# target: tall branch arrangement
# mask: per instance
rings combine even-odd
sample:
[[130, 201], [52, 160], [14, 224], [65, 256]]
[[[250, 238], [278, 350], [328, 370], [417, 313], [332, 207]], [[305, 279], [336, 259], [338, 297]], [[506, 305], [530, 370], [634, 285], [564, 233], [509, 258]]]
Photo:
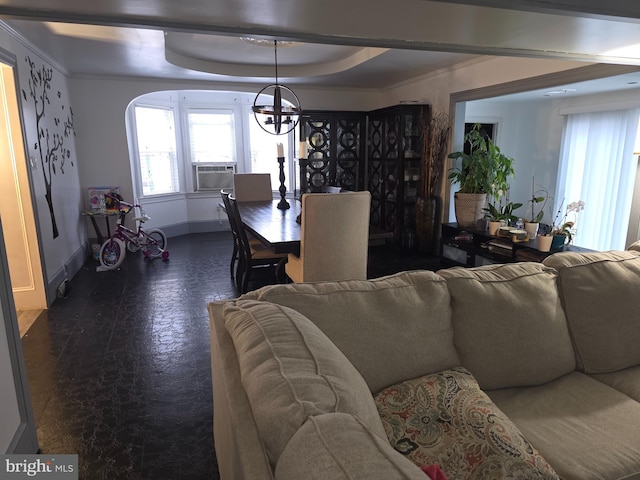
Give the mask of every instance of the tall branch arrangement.
[[[67, 160], [74, 166], [70, 149], [65, 145], [65, 141], [73, 134], [75, 136], [72, 110], [69, 108], [65, 119], [61, 121], [60, 117], [54, 113], [53, 124], [46, 124], [45, 119], [46, 113], [51, 106], [49, 94], [53, 77], [53, 69], [43, 65], [38, 68], [28, 55], [25, 60], [30, 66], [29, 88], [29, 97], [33, 99], [35, 108], [37, 140], [33, 148], [38, 151], [46, 189], [45, 196], [48, 205], [52, 223], [53, 239], [57, 238], [59, 234], [56, 222], [52, 194], [52, 179], [57, 173], [64, 174], [64, 167]], [[62, 105], [60, 113], [64, 115], [66, 106]], [[23, 88], [22, 92], [24, 99], [27, 100], [27, 96]], [[56, 96], [61, 97], [60, 90]]]
[[441, 180], [444, 168], [449, 135], [451, 130], [451, 121], [448, 115], [444, 112], [435, 112], [430, 118], [425, 114], [421, 119], [423, 130], [423, 167], [421, 170], [421, 191], [420, 193], [423, 198], [429, 198], [439, 194], [441, 185]]

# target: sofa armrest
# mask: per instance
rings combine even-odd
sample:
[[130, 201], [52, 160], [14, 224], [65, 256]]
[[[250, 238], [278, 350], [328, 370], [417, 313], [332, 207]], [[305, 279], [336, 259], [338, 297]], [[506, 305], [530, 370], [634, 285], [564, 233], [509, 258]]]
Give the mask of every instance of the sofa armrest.
[[214, 416], [214, 438], [216, 455], [221, 478], [228, 480], [238, 479], [267, 480], [273, 479], [273, 473], [254, 420], [250, 405], [241, 381], [239, 367], [233, 343], [224, 325], [222, 314], [222, 306], [227, 302], [211, 302], [208, 307], [210, 322], [211, 350], [211, 363], [213, 390]]

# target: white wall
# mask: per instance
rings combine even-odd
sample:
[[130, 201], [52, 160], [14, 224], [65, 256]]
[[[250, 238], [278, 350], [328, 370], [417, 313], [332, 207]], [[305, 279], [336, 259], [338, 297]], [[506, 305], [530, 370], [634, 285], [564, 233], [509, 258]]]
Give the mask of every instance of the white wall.
[[[550, 195], [554, 195], [556, 184], [565, 114], [580, 112], [612, 110], [622, 108], [626, 109], [640, 106], [640, 99], [633, 89], [612, 92], [563, 98], [559, 97], [516, 103], [504, 101], [499, 98], [466, 102], [466, 122], [482, 121], [499, 124], [497, 142], [502, 151], [515, 159], [515, 177], [511, 183], [511, 200], [526, 204], [516, 213], [526, 217], [530, 215], [528, 200], [531, 195], [531, 179], [535, 175], [536, 184], [546, 187]], [[545, 209], [545, 222], [551, 223], [556, 208], [551, 200]], [[627, 244], [640, 238], [636, 222], [632, 222]], [[640, 203], [637, 199], [632, 214], [632, 220], [640, 209]], [[637, 184], [634, 198], [640, 199], [640, 184]]]
[[468, 91], [558, 72], [565, 71], [588, 65], [584, 63], [556, 60], [507, 57], [479, 57], [448, 69], [443, 69], [391, 87], [385, 90], [381, 99], [383, 106], [396, 104], [403, 100], [416, 100], [431, 104], [434, 110], [449, 111], [450, 96], [455, 93]]
[[[522, 203], [523, 207], [517, 210], [516, 214], [528, 219], [531, 215], [529, 199], [532, 195], [532, 179], [535, 178], [535, 185], [545, 187], [552, 196], [555, 190], [563, 120], [552, 100], [531, 101], [514, 103], [491, 100], [470, 101], [466, 103], [466, 122], [482, 122], [498, 124], [496, 142], [504, 154], [514, 158], [515, 175], [511, 179], [510, 201]], [[545, 209], [545, 220], [552, 222], [553, 206], [551, 202]]]
[[27, 157], [34, 156], [38, 162], [36, 168], [31, 168], [31, 173], [37, 213], [37, 221], [45, 263], [46, 281], [50, 282], [60, 275], [69, 259], [83, 249], [86, 239], [83, 222], [80, 218], [82, 196], [80, 189], [78, 169], [78, 159], [76, 155], [75, 136], [65, 138], [64, 143], [71, 151], [70, 157], [65, 160], [64, 172], [59, 168], [51, 175], [53, 203], [59, 234], [58, 238], [53, 238], [51, 217], [45, 195], [44, 175], [42, 171], [39, 152], [35, 147], [38, 140], [34, 100], [30, 97], [29, 82], [31, 70], [26, 58], [30, 57], [38, 67], [54, 68], [51, 88], [48, 92], [50, 102], [46, 106], [43, 128], [49, 129], [51, 145], [54, 132], [62, 133], [62, 128], [55, 124], [55, 118], [64, 121], [73, 105], [70, 101], [65, 72], [8, 31], [1, 26], [0, 31], [0, 48], [16, 57], [19, 81], [17, 87], [24, 123], [24, 130], [27, 146]]

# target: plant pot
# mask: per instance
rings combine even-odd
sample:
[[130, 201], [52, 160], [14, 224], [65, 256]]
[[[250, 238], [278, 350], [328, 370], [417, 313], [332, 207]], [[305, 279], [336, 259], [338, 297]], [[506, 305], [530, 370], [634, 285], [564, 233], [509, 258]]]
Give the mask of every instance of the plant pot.
[[558, 249], [563, 247], [566, 242], [567, 238], [567, 236], [563, 235], [553, 235], [553, 238], [551, 246], [552, 249]]
[[502, 222], [498, 221], [489, 221], [489, 234], [492, 235], [497, 236], [500, 228], [502, 226]]
[[484, 210], [487, 203], [487, 193], [477, 194], [473, 194], [457, 192], [454, 195], [454, 204], [456, 220], [459, 227], [469, 228], [477, 226], [477, 221], [482, 219], [485, 213]]
[[541, 235], [537, 237], [538, 249], [539, 251], [544, 252], [549, 252], [551, 249], [551, 245], [553, 240], [553, 236], [549, 235]]
[[524, 227], [530, 240], [532, 240], [536, 238], [539, 226], [539, 223], [537, 223], [527, 222]]

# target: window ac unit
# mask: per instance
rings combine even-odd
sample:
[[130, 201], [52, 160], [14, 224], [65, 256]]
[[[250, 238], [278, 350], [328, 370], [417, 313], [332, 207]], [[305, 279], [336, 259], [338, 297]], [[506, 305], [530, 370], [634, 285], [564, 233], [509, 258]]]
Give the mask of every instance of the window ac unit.
[[196, 191], [218, 191], [222, 189], [233, 189], [234, 182], [233, 180], [233, 176], [236, 170], [235, 164], [207, 165], [195, 164], [196, 187]]

